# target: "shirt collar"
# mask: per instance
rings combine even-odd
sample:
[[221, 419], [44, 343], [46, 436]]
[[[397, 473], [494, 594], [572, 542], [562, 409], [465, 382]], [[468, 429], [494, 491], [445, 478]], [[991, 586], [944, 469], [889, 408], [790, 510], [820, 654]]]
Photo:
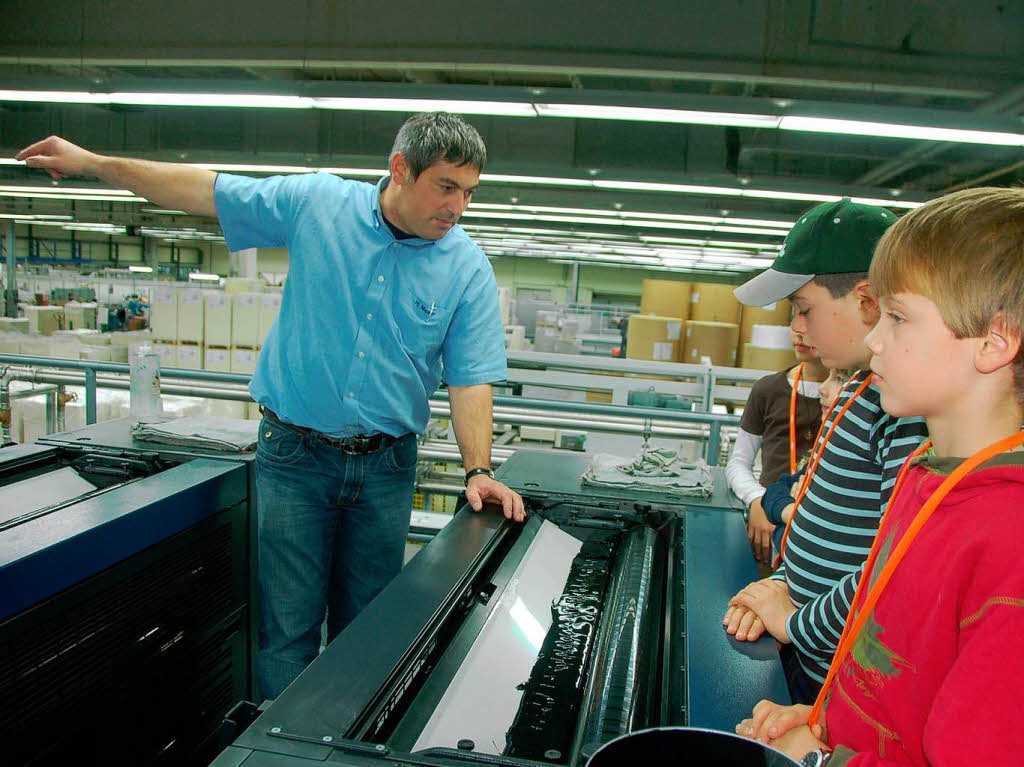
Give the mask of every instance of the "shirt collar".
[[429, 240], [415, 236], [407, 239], [397, 240], [386, 223], [381, 208], [381, 194], [390, 182], [390, 174], [384, 174], [376, 184], [376, 192], [373, 196], [371, 204], [374, 228], [385, 237], [393, 242], [414, 247], [422, 247], [436, 244], [441, 241]]

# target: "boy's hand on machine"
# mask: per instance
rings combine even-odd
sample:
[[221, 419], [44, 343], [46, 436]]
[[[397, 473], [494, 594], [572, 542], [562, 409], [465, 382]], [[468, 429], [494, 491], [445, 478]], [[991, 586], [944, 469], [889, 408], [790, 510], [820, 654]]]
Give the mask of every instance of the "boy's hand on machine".
[[505, 519], [512, 519], [516, 522], [522, 522], [527, 518], [522, 497], [517, 493], [502, 483], [489, 477], [485, 474], [478, 474], [470, 478], [466, 488], [466, 498], [473, 510], [478, 512], [482, 509], [484, 500], [501, 503]]
[[43, 140], [35, 143], [17, 153], [16, 160], [25, 161], [29, 167], [45, 169], [55, 181], [70, 175], [94, 175], [98, 156], [58, 136], [51, 136]]
[[768, 632], [779, 641], [786, 644], [790, 643], [787, 627], [788, 618], [797, 609], [790, 599], [788, 587], [783, 580], [765, 579], [750, 584], [729, 601], [731, 607], [740, 606], [754, 611]]
[[[766, 743], [773, 741], [792, 729], [807, 724], [812, 707], [804, 705], [785, 706], [763, 699], [754, 707], [751, 717], [740, 722], [735, 729], [737, 734]], [[817, 738], [823, 738], [823, 727], [818, 723], [811, 731]]]
[[754, 585], [762, 584], [785, 595], [788, 601], [788, 585], [784, 580], [767, 578], [752, 583], [730, 600], [728, 609], [723, 619], [723, 624], [730, 635], [734, 635], [737, 640], [754, 642], [759, 639], [766, 629], [765, 623], [756, 609], [738, 602], [738, 597]]
[[734, 636], [738, 641], [755, 641], [761, 637], [765, 630], [764, 623], [753, 610], [742, 606], [735, 606], [729, 608], [723, 620], [723, 624], [726, 628], [727, 633]]

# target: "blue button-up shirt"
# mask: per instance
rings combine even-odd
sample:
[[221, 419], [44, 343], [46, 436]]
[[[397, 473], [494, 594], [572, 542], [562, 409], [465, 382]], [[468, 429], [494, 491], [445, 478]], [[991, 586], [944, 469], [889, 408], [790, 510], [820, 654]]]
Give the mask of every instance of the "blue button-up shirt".
[[483, 252], [457, 224], [437, 241], [414, 238], [396, 240], [382, 216], [379, 197], [388, 177], [375, 186], [322, 173], [256, 179], [221, 173], [216, 178], [215, 199], [220, 223], [231, 251], [254, 247], [288, 247], [290, 266], [279, 315], [264, 343], [249, 390], [255, 401], [273, 409], [283, 420], [337, 437], [379, 432], [395, 435], [423, 431], [429, 418], [429, 398], [442, 379], [454, 387], [496, 382], [507, 378], [504, 338], [494, 271]]

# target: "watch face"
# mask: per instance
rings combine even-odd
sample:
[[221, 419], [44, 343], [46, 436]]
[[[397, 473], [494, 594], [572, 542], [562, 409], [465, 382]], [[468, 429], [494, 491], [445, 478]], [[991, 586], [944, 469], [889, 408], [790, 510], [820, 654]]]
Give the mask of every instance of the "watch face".
[[802, 761], [803, 767], [821, 767], [823, 760], [823, 756], [820, 750], [817, 749], [805, 755]]

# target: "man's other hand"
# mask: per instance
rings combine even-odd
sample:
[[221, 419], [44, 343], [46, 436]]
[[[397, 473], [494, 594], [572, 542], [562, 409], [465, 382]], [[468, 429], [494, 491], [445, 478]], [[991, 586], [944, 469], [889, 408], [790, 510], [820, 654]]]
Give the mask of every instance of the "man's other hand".
[[508, 519], [512, 519], [517, 522], [523, 522], [526, 517], [526, 513], [522, 497], [517, 493], [502, 483], [483, 474], [478, 474], [470, 478], [466, 488], [466, 494], [467, 500], [474, 511], [480, 511], [483, 506], [483, 502], [488, 500], [501, 503], [504, 515]]

